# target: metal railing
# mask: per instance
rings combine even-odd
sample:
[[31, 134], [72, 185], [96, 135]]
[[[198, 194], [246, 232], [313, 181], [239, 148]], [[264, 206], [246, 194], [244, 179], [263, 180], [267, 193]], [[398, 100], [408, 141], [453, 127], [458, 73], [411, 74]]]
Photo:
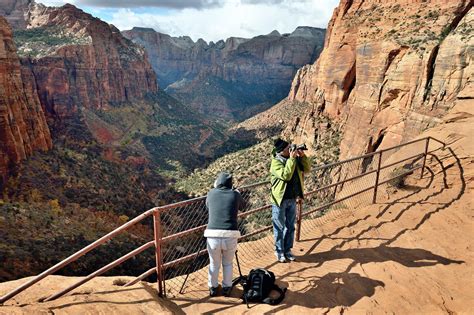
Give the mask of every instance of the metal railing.
[[[206, 244], [203, 234], [208, 218], [204, 196], [151, 209], [136, 217], [13, 290], [0, 298], [0, 304], [4, 302], [108, 241], [119, 233], [153, 215], [154, 239], [94, 272], [71, 286], [45, 299], [49, 301], [58, 298], [149, 248], [154, 246], [156, 266], [124, 285], [129, 286], [155, 273], [157, 277], [157, 287], [160, 297], [169, 294], [182, 293], [189, 274], [193, 273], [195, 277], [207, 277], [203, 269], [208, 263]], [[426, 137], [392, 147], [342, 161], [317, 167], [305, 175], [305, 186], [307, 191], [304, 195], [304, 204], [298, 201], [296, 217], [296, 240], [300, 241], [306, 230], [314, 228], [314, 220], [329, 211], [348, 208], [354, 209], [362, 205], [376, 202], [380, 186], [412, 173], [421, 168], [420, 176], [423, 176], [427, 155], [446, 146], [444, 143], [431, 137]], [[250, 269], [252, 262], [273, 252], [272, 225], [269, 198], [270, 185], [266, 181], [238, 188], [245, 200], [245, 207], [238, 215], [239, 220], [238, 225], [242, 235], [239, 240], [239, 250], [244, 267], [247, 261]], [[430, 150], [430, 140], [442, 146]]]

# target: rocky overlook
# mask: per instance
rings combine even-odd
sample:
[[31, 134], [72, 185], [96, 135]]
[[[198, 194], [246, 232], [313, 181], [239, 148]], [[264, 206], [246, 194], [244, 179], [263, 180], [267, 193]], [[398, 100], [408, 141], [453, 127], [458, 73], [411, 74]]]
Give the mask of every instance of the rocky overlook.
[[[0, 129], [0, 188], [12, 166], [16, 165], [22, 160], [31, 155], [34, 150], [47, 150], [51, 148], [51, 139], [50, 134], [43, 111], [36, 92], [36, 86], [22, 79], [20, 64], [12, 37], [12, 31], [6, 20], [0, 16]], [[25, 70], [22, 77], [32, 77], [32, 74]]]
[[295, 77], [288, 99], [310, 103], [305, 114], [298, 117], [296, 126], [292, 126], [294, 136], [312, 144], [318, 132], [313, 123], [314, 117], [321, 113], [344, 123], [344, 131], [341, 144], [341, 159], [354, 156], [401, 143], [418, 134], [423, 130], [438, 123], [445, 112], [457, 102], [472, 102], [474, 95], [472, 84], [473, 65], [472, 61], [474, 38], [472, 1], [457, 0], [441, 1], [361, 1], [343, 0], [335, 10], [329, 24], [324, 49], [316, 63], [303, 67]]
[[[325, 30], [311, 27], [299, 27], [291, 34], [281, 34], [276, 31], [249, 39], [233, 37], [215, 42], [206, 43], [202, 38], [195, 42], [189, 37], [173, 37], [157, 32], [152, 29], [137, 27], [122, 33], [128, 38], [145, 47], [158, 78], [159, 84], [173, 95], [189, 104], [203, 113], [228, 119], [241, 119], [270, 106], [284, 98], [288, 91], [293, 77], [297, 70], [304, 65], [315, 61], [322, 49]], [[252, 107], [258, 108], [252, 111]]]

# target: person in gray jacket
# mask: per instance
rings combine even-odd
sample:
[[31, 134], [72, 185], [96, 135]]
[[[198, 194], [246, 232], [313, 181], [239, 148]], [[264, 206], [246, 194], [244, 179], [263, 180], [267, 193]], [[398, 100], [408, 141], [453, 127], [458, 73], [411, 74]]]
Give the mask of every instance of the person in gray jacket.
[[207, 239], [207, 248], [210, 260], [208, 279], [208, 284], [210, 292], [210, 296], [217, 296], [218, 276], [221, 263], [223, 272], [222, 291], [224, 296], [229, 296], [232, 288], [232, 279], [233, 259], [237, 246], [237, 242], [240, 235], [237, 222], [237, 213], [243, 206], [243, 199], [240, 193], [232, 188], [232, 175], [226, 172], [221, 172], [218, 176], [214, 183], [214, 188], [209, 191], [206, 200], [206, 207], [209, 213], [208, 223], [204, 235]]

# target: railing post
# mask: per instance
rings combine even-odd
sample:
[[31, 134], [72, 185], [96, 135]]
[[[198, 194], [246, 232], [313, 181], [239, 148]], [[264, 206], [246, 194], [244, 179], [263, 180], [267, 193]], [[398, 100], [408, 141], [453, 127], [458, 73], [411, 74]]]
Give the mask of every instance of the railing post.
[[299, 242], [300, 240], [301, 229], [302, 215], [302, 207], [303, 199], [299, 198], [298, 198], [296, 204], [297, 208], [295, 209], [297, 210], [296, 215], [296, 241]]
[[380, 151], [379, 153], [379, 157], [377, 165], [376, 177], [375, 181], [373, 198], [373, 202], [374, 204], [376, 203], [378, 186], [380, 173], [381, 163], [382, 159], [382, 155], [383, 151]]
[[420, 179], [424, 178], [423, 177], [425, 167], [427, 156], [428, 149], [429, 147], [429, 142], [430, 138], [429, 136], [426, 140], [425, 148], [424, 153], [423, 162], [421, 170]]
[[161, 214], [160, 210], [156, 210], [153, 215], [154, 221], [154, 229], [155, 251], [156, 267], [157, 279], [158, 291], [160, 298], [166, 295], [163, 289], [163, 284], [164, 280], [163, 275], [163, 264], [161, 246], [162, 235], [161, 224]]

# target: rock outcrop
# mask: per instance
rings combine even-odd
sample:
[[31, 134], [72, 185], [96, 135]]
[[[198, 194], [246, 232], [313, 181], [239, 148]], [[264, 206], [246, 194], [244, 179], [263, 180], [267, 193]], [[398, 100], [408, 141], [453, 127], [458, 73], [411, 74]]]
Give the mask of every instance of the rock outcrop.
[[82, 107], [92, 109], [104, 109], [137, 99], [142, 99], [149, 93], [157, 92], [156, 76], [147, 60], [146, 54], [142, 48], [123, 37], [118, 29], [69, 4], [59, 7], [46, 7], [40, 4], [31, 3], [24, 14], [27, 18], [27, 30], [17, 30], [15, 37], [23, 68], [29, 69], [33, 72], [41, 102], [46, 109], [47, 113], [63, 117], [73, 115]]
[[122, 32], [126, 37], [145, 47], [149, 55], [153, 67], [157, 75], [159, 84], [169, 92], [205, 114], [218, 115], [223, 118], [242, 118], [240, 114], [251, 107], [266, 103], [266, 108], [284, 98], [289, 90], [293, 76], [301, 66], [314, 62], [322, 48], [325, 30], [309, 27], [298, 27], [293, 33], [281, 35], [275, 31], [269, 34], [247, 39], [233, 37], [208, 44], [201, 39], [194, 43], [190, 37], [174, 37], [156, 32], [152, 29], [138, 28]]
[[13, 29], [25, 29], [27, 25], [27, 21], [28, 19], [27, 15], [29, 6], [34, 0], [0, 0], [0, 16], [4, 16]]
[[472, 85], [474, 35], [472, 1], [463, 0], [433, 1], [362, 1], [342, 0], [334, 12], [329, 24], [324, 49], [316, 63], [300, 69], [294, 79], [289, 96], [290, 101], [302, 101], [310, 104], [305, 114], [299, 117], [298, 125], [293, 134], [302, 141], [313, 143], [318, 131], [313, 122], [316, 116], [323, 114], [344, 123], [344, 132], [341, 144], [341, 159], [366, 153], [401, 143], [415, 136], [425, 129], [439, 122], [439, 118], [450, 108], [456, 99], [472, 100], [474, 93]]
[[[36, 150], [47, 150], [51, 148], [51, 138], [44, 114], [37, 95], [36, 86], [22, 80], [22, 72], [14, 43], [12, 39], [12, 31], [6, 20], [0, 16], [0, 188], [7, 177], [12, 167], [30, 155]], [[32, 77], [31, 73], [25, 70], [23, 73], [24, 77]]]

